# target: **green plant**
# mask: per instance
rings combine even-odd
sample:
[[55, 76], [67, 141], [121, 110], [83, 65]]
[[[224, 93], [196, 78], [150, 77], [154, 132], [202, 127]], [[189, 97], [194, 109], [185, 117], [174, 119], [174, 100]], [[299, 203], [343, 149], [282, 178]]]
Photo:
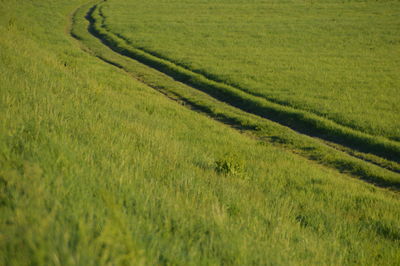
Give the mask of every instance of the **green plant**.
[[220, 174], [236, 176], [242, 175], [244, 171], [244, 164], [243, 160], [239, 159], [237, 155], [227, 154], [222, 158], [220, 159], [215, 162], [215, 171]]

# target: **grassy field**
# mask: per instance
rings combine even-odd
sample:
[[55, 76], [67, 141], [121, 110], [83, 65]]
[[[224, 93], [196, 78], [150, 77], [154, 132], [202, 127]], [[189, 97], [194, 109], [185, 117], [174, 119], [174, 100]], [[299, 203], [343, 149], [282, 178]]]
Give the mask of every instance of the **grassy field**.
[[242, 0], [220, 1], [199, 0], [179, 1], [134, 1], [117, 0], [106, 3], [103, 13], [106, 19], [104, 23], [107, 29], [126, 38], [131, 44], [219, 81], [233, 85], [251, 94], [261, 96], [278, 103], [314, 113], [348, 127], [377, 136], [382, 136], [394, 140], [400, 141], [400, 98], [399, 94], [400, 46], [400, 5], [398, 1], [273, 1], [246, 1]]
[[[56, 1], [0, 0], [0, 261], [0, 265], [92, 265], [171, 264], [188, 265], [211, 264], [337, 264], [369, 264], [394, 265], [400, 261], [400, 194], [357, 180], [332, 168], [292, 153], [292, 149], [270, 144], [192, 110], [158, 92], [154, 87], [182, 85], [141, 64], [115, 54], [87, 32], [83, 16], [90, 5], [74, 13], [85, 1]], [[297, 142], [296, 138], [288, 133], [288, 142]], [[375, 170], [385, 177], [390, 175], [383, 170]], [[79, 41], [70, 36], [71, 23], [74, 35]], [[75, 14], [82, 19], [71, 22]], [[229, 107], [220, 107], [224, 115]]]
[[[74, 13], [71, 34], [81, 43], [90, 48], [90, 52], [104, 61], [119, 67], [131, 75], [171, 98], [188, 105], [192, 108], [203, 112], [217, 120], [246, 132], [259, 139], [264, 143], [276, 144], [308, 158], [359, 178], [387, 187], [400, 188], [400, 165], [369, 154], [361, 153], [335, 146], [331, 147], [325, 143], [298, 133], [272, 121], [243, 111], [228, 104], [217, 100], [212, 92], [215, 87], [218, 91], [222, 86], [216, 86], [211, 82], [198, 77], [187, 71], [127, 45], [116, 36], [106, 31], [97, 21], [102, 21], [98, 6], [87, 5]], [[177, 82], [177, 79], [186, 80], [188, 78], [194, 83], [205, 85], [195, 88], [181, 82]], [[146, 65], [119, 54], [126, 54], [146, 64]], [[160, 69], [168, 75], [163, 74], [155, 69]], [[244, 98], [237, 97], [239, 104]], [[111, 45], [111, 50], [103, 44]], [[208, 94], [201, 91], [205, 88]], [[372, 147], [377, 143], [372, 142]], [[229, 87], [225, 92], [229, 92]], [[330, 130], [329, 123], [327, 129]]]

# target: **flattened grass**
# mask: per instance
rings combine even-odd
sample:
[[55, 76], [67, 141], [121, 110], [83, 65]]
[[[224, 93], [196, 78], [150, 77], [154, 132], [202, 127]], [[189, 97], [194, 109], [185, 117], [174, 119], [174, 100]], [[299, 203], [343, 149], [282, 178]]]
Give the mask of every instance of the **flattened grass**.
[[[75, 12], [73, 18], [72, 35], [89, 48], [91, 53], [108, 63], [117, 66], [133, 76], [165, 94], [194, 108], [218, 120], [246, 131], [266, 143], [273, 143], [323, 164], [337, 169], [342, 172], [349, 173], [354, 176], [383, 187], [399, 188], [400, 180], [398, 164], [365, 154], [358, 154], [365, 160], [374, 162], [379, 165], [392, 170], [393, 172], [388, 171], [365, 161], [360, 160], [326, 145], [317, 140], [295, 132], [272, 121], [255, 116], [233, 107], [226, 103], [220, 101], [194, 88], [200, 88], [215, 97], [215, 95], [224, 97], [224, 93], [238, 97], [238, 93], [232, 88], [213, 82], [173, 64], [142, 51], [131, 47], [118, 37], [104, 29], [101, 24], [102, 19], [100, 10], [101, 6], [89, 4]], [[239, 98], [239, 103], [243, 101], [242, 105], [258, 106], [247, 99]], [[190, 87], [176, 80], [182, 80], [187, 84], [194, 84], [202, 87]], [[169, 75], [164, 75], [155, 69], [157, 69]], [[265, 107], [265, 103], [260, 103], [261, 107]], [[140, 61], [131, 60], [130, 57]], [[327, 127], [328, 131], [332, 127]], [[382, 148], [382, 152], [387, 150]], [[214, 88], [215, 93], [211, 92]]]
[[327, 119], [305, 111], [274, 103], [244, 92], [238, 88], [219, 82], [214, 81], [208, 77], [190, 70], [169, 60], [163, 58], [158, 55], [141, 48], [136, 47], [128, 41], [125, 37], [110, 31], [105, 23], [104, 9], [108, 6], [103, 2], [92, 7], [88, 13], [88, 18], [90, 21], [89, 31], [107, 45], [117, 52], [135, 59], [156, 69], [170, 76], [176, 80], [182, 82], [206, 93], [219, 100], [241, 109], [245, 111], [277, 122], [305, 134], [318, 137], [326, 140], [344, 145], [352, 149], [366, 153], [370, 153], [399, 163], [400, 151], [400, 143], [383, 138], [379, 136], [373, 136], [342, 126]]
[[217, 80], [236, 86], [252, 94], [262, 96], [279, 103], [314, 113], [351, 128], [377, 136], [382, 136], [394, 140], [400, 140], [399, 77], [400, 63], [400, 21], [399, 17], [400, 5], [398, 1], [239, 1], [128, 1], [116, 0], [108, 2], [104, 8], [105, 24], [109, 30], [125, 37], [136, 47], [142, 48]]
[[[399, 261], [399, 227], [400, 203], [398, 195], [352, 179], [280, 149], [264, 145], [204, 116], [188, 110], [113, 67], [82, 51], [77, 44], [64, 33], [68, 15], [83, 1], [62, 1], [44, 0], [39, 3], [23, 0], [0, 2], [2, 10], [7, 10], [7, 16], [16, 18], [12, 27], [0, 15], [0, 109], [0, 264], [9, 265], [35, 264], [40, 265], [178, 264], [183, 265], [226, 264], [392, 264]], [[214, 163], [228, 153], [237, 154], [243, 162], [245, 177], [224, 177], [214, 171]]]

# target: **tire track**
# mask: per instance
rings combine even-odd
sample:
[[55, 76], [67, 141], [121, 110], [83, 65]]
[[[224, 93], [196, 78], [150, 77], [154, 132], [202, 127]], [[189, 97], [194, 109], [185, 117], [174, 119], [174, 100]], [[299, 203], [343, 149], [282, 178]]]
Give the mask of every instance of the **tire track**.
[[[391, 188], [396, 190], [400, 189], [400, 178], [396, 173], [399, 169], [397, 164], [390, 162], [378, 163], [372, 159], [372, 162], [382, 168], [392, 171], [383, 175], [376, 172], [368, 170], [365, 164], [369, 164], [368, 160], [361, 158], [365, 155], [347, 154], [344, 159], [329, 159], [314, 151], [314, 149], [324, 149], [331, 153], [341, 153], [343, 152], [338, 144], [330, 145], [329, 142], [313, 139], [314, 145], [319, 148], [309, 147], [311, 142], [298, 147], [290, 144], [291, 139], [285, 136], [266, 134], [258, 134], [260, 125], [271, 123], [275, 123], [255, 115], [249, 114], [226, 103], [222, 102], [206, 93], [197, 90], [192, 86], [188, 86], [175, 79], [173, 87], [185, 86], [184, 90], [179, 92], [175, 89], [167, 88], [163, 85], [159, 86], [153, 82], [149, 82], [149, 78], [140, 78], [125, 68], [124, 65], [119, 63], [117, 59], [114, 60], [98, 55], [94, 52], [91, 54], [96, 56], [107, 63], [122, 69], [134, 78], [160, 92], [169, 98], [186, 106], [193, 110], [207, 114], [210, 117], [242, 131], [250, 132], [252, 137], [256, 137], [261, 140], [290, 150], [307, 158], [345, 173], [381, 187]], [[119, 51], [114, 47], [110, 47], [105, 40], [94, 31], [93, 25], [95, 21], [91, 16], [98, 6], [94, 4], [85, 15], [88, 22], [87, 31], [99, 41], [115, 52], [120, 56], [126, 58], [123, 52]], [[213, 101], [213, 103], [205, 102], [200, 103], [193, 95], [186, 95], [188, 90], [196, 91], [197, 97], [208, 97], [207, 101]], [[248, 116], [251, 121], [243, 122], [242, 118], [238, 117], [236, 113], [244, 113]], [[300, 135], [301, 138], [309, 139], [309, 137], [297, 132], [291, 132], [292, 135]], [[80, 36], [71, 31], [72, 36], [82, 42]], [[73, 16], [72, 20], [78, 20], [76, 11]], [[384, 175], [386, 175], [394, 177], [388, 180]], [[362, 164], [357, 158], [358, 157], [364, 160]], [[285, 131], [291, 130], [285, 127]], [[317, 140], [320, 144], [314, 144]], [[325, 145], [334, 146], [329, 148]], [[159, 73], [157, 74], [167, 76], [167, 75]]]
[[140, 62], [158, 70], [189, 86], [202, 91], [219, 100], [227, 103], [246, 112], [251, 113], [289, 127], [297, 132], [347, 147], [362, 153], [370, 153], [393, 162], [400, 163], [400, 143], [382, 137], [374, 136], [340, 125], [328, 119], [319, 116], [315, 114], [279, 104], [260, 97], [249, 94], [239, 88], [213, 80], [201, 74], [196, 73], [191, 70], [176, 64], [172, 61], [161, 57], [142, 48], [137, 48], [126, 40], [123, 36], [114, 33], [105, 27], [105, 18], [102, 12], [102, 4], [106, 1], [101, 1], [88, 13], [88, 17], [91, 21], [91, 33], [103, 41], [103, 43], [119, 53], [132, 58]]

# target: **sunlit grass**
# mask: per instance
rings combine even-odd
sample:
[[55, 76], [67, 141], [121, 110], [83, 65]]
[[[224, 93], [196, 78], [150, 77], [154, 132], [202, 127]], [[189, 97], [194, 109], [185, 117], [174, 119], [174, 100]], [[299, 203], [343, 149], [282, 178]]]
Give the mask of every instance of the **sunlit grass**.
[[104, 10], [107, 28], [129, 39], [134, 47], [141, 47], [213, 78], [236, 86], [255, 95], [259, 95], [280, 103], [309, 111], [330, 119], [340, 124], [371, 134], [398, 140], [400, 136], [399, 99], [400, 20], [398, 16], [400, 5], [397, 1], [244, 1], [129, 1], [115, 0], [106, 4]]
[[[84, 1], [0, 1], [0, 10], [5, 10], [7, 15], [0, 17], [0, 141], [0, 265], [70, 265], [193, 264], [393, 264], [399, 261], [399, 236], [400, 202], [397, 194], [355, 180], [283, 150], [263, 144], [213, 120], [185, 108], [115, 68], [82, 51], [78, 43], [69, 37], [65, 29], [70, 15]], [[242, 175], [221, 175], [215, 171], [215, 163], [224, 159], [227, 154], [234, 154], [243, 166]]]

